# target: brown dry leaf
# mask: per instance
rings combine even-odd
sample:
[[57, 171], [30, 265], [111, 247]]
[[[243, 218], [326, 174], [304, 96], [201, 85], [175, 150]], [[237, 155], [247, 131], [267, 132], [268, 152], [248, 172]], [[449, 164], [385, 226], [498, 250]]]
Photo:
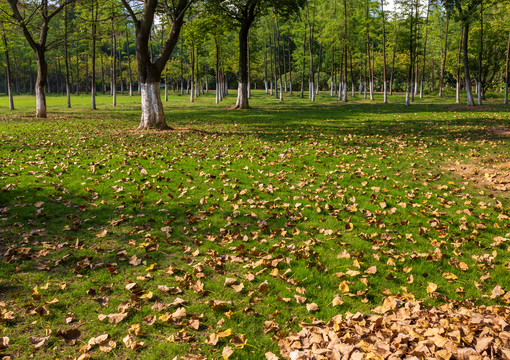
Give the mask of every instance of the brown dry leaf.
[[265, 354], [266, 360], [280, 360], [278, 356], [271, 352], [266, 352]]
[[144, 346], [144, 342], [140, 342], [135, 340], [129, 335], [127, 335], [127, 336], [123, 338], [123, 341], [126, 346], [132, 350], [135, 350], [139, 348]]
[[185, 317], [186, 317], [186, 309], [183, 307], [179, 308], [178, 308], [175, 312], [171, 314], [172, 319], [177, 320], [179, 320]]
[[29, 340], [34, 347], [35, 348], [37, 349], [42, 347], [49, 338], [49, 336], [45, 336], [47, 337], [29, 337]]
[[435, 283], [429, 282], [428, 281], [427, 292], [429, 294], [430, 294], [436, 291], [437, 289], [437, 285]]
[[227, 345], [223, 348], [222, 355], [223, 359], [226, 360], [232, 355], [234, 351], [233, 348]]
[[217, 333], [218, 338], [229, 337], [232, 333], [232, 329], [230, 328], [222, 332]]
[[102, 343], [99, 344], [99, 347], [100, 351], [107, 353], [111, 351], [116, 348], [116, 344], [117, 345], [115, 341], [109, 340], [111, 341], [106, 341]]
[[101, 232], [97, 234], [96, 235], [97, 238], [103, 238], [107, 235], [108, 231], [106, 228], [105, 230], [104, 230]]
[[175, 306], [182, 305], [188, 302], [188, 301], [178, 297], [176, 298], [175, 298], [173, 302], [167, 305], [171, 306]]
[[332, 306], [338, 306], [343, 304], [344, 303], [342, 298], [337, 295], [337, 297], [336, 295], [332, 301]]
[[319, 310], [319, 308], [317, 304], [315, 303], [308, 303], [310, 304], [306, 304], [306, 310], [310, 312]]
[[115, 314], [110, 314], [108, 315], [108, 319], [110, 323], [115, 324], [119, 323], [127, 317], [128, 313], [113, 313]]
[[2, 350], [8, 348], [10, 339], [8, 338], [10, 337], [0, 337], [0, 350]]
[[373, 267], [368, 267], [370, 268], [366, 269], [364, 273], [369, 274], [373, 274], [377, 273], [377, 267], [375, 266], [371, 266]]
[[236, 278], [232, 278], [226, 277], [224, 284], [224, 286], [230, 286], [236, 284], [237, 280]]
[[219, 339], [219, 336], [215, 333], [211, 333], [213, 334], [210, 334], [205, 343], [209, 345], [214, 346], [218, 343]]
[[302, 304], [306, 302], [307, 298], [302, 296], [296, 295], [294, 295], [295, 298], [298, 304]]
[[458, 269], [462, 270], [463, 271], [467, 271], [469, 269], [468, 265], [464, 262], [460, 262], [458, 265]]
[[237, 335], [233, 335], [230, 341], [230, 343], [234, 345], [236, 348], [237, 349], [243, 349], [244, 347], [247, 343], [247, 339], [245, 335], [243, 334], [235, 334]]
[[240, 283], [239, 285], [232, 285], [232, 289], [233, 288], [235, 292], [241, 292], [244, 288], [244, 283]]
[[142, 336], [143, 334], [142, 328], [140, 323], [133, 323], [128, 329], [129, 334], [131, 334], [137, 336]]
[[75, 345], [77, 340], [81, 335], [81, 331], [76, 328], [72, 328], [74, 329], [62, 330], [58, 329], [55, 335], [55, 336], [63, 338], [67, 345]]
[[494, 299], [500, 297], [505, 294], [505, 292], [501, 287], [500, 285], [497, 285], [492, 291], [490, 298]]

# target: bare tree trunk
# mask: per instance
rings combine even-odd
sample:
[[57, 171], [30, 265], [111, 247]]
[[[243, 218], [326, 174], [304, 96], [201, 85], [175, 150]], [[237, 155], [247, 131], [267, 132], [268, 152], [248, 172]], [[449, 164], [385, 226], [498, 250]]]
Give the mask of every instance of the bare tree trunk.
[[130, 53], [129, 40], [129, 34], [128, 29], [126, 24], [126, 32], [125, 30], [126, 38], [126, 50], [128, 62], [128, 67], [129, 87], [129, 96], [133, 96], [132, 76], [131, 61]]
[[389, 95], [392, 95], [393, 93], [393, 85], [394, 75], [395, 63], [396, 51], [396, 47], [398, 40], [398, 28], [397, 31], [395, 39], [395, 43], [393, 49], [392, 64], [392, 68], [390, 77], [389, 90]]
[[7, 39], [4, 31], [3, 36], [4, 48], [4, 52], [6, 60], [6, 85], [9, 101], [9, 110], [14, 110], [14, 104], [12, 90], [11, 83], [11, 79], [10, 72], [11, 74], [10, 63]]
[[105, 69], [103, 61], [103, 54], [104, 53], [100, 52], [101, 56], [100, 54], [101, 69], [101, 73], [102, 81], [101, 79], [102, 85], [102, 91], [103, 95], [106, 94], [106, 90], [105, 73]]
[[[91, 110], [96, 110], [96, 52], [96, 25], [98, 14], [98, 8], [99, 4], [98, 4], [97, 0], [92, 0], [92, 14], [93, 18], [92, 25], [92, 66], [91, 89]], [[95, 4], [95, 10], [93, 9]]]
[[307, 31], [307, 27], [305, 24], [305, 28], [303, 42], [303, 48], [302, 67], [301, 87], [300, 95], [300, 99], [304, 97], [304, 79], [305, 67], [306, 49]]
[[288, 90], [287, 87], [287, 67], [286, 63], [285, 46], [285, 40], [282, 40], [282, 52], [283, 64], [284, 82], [284, 90], [286, 94]]
[[[373, 85], [371, 73], [372, 73], [371, 69], [370, 48], [370, 42], [369, 21], [369, 4], [368, 0], [366, 2], [366, 28], [367, 36], [366, 45], [366, 49], [368, 64], [369, 86], [370, 100], [373, 100]], [[366, 99], [366, 94], [365, 96]], [[365, 92], [366, 93], [366, 89]]]
[[480, 4], [480, 49], [478, 59], [478, 73], [477, 86], [478, 92], [477, 90], [478, 100], [478, 105], [482, 105], [483, 92], [482, 85], [482, 65], [483, 43], [483, 1], [481, 1]]
[[461, 82], [460, 75], [460, 65], [462, 49], [462, 45], [463, 33], [464, 29], [462, 26], [461, 29], [459, 41], [459, 45], [457, 61], [456, 88], [456, 103], [460, 103], [460, 96]]
[[317, 80], [316, 91], [316, 95], [319, 95], [320, 85], [320, 71], [322, 60], [322, 44], [323, 43], [319, 42], [319, 53], [317, 71]]
[[440, 78], [439, 89], [439, 97], [442, 97], [444, 82], [444, 78], [446, 63], [447, 56], [448, 42], [448, 34], [449, 22], [449, 18], [450, 17], [446, 16], [446, 25], [444, 43], [444, 50], [443, 59]]
[[267, 95], [269, 91], [268, 87], [267, 72], [267, 39], [264, 39], [264, 80], [265, 92]]
[[430, 0], [428, 2], [425, 24], [424, 47], [423, 52], [423, 64], [421, 73], [420, 84], [420, 99], [423, 98], [423, 88], [424, 78], [426, 63], [426, 53], [427, 45], [428, 27], [428, 23], [430, 4]]
[[64, 46], [65, 68], [66, 72], [65, 76], [66, 94], [67, 104], [67, 108], [71, 108], [71, 100], [70, 93], [71, 93], [69, 77], [69, 72], [68, 49], [68, 12], [66, 7], [64, 14]]
[[195, 99], [194, 83], [195, 79], [195, 65], [194, 67], [195, 61], [195, 52], [194, 45], [192, 45], [191, 48], [190, 64], [191, 70], [190, 89], [191, 89], [190, 94], [190, 102], [193, 103]]
[[37, 76], [35, 88], [36, 88], [36, 118], [47, 118], [46, 105], [45, 88], [47, 81], [47, 64], [44, 52], [40, 51], [37, 55], [36, 62], [37, 60]]
[[344, 42], [344, 60], [345, 60], [343, 87], [343, 102], [348, 102], [347, 93], [348, 69], [347, 56], [348, 52], [347, 43], [348, 38], [347, 31], [348, 33], [347, 26], [347, 0], [344, 0], [344, 36], [343, 34]]
[[386, 64], [386, 45], [385, 30], [385, 26], [384, 5], [384, 0], [381, 0], [382, 23], [382, 37], [383, 59], [383, 93], [384, 93], [383, 97], [385, 105], [388, 101], [387, 100], [388, 93], [387, 95]]
[[[112, 54], [111, 52], [112, 60], [112, 77], [111, 81], [112, 85], [112, 98], [113, 102], [112, 103], [114, 107], [117, 105], [116, 81], [116, 46], [117, 44], [116, 39], [116, 35], [114, 27], [114, 22], [113, 13], [112, 15], [111, 21], [112, 43]], [[147, 87], [146, 87], [146, 93], [153, 91]], [[159, 83], [158, 85], [158, 95], [159, 93]], [[153, 94], [149, 94], [148, 97], [149, 97]]]
[[277, 20], [275, 25], [275, 19], [273, 16], [273, 27], [275, 31], [275, 47], [276, 45], [275, 52], [276, 50], [275, 57], [276, 64], [277, 70], [276, 74], [277, 72], [278, 79], [277, 79], [279, 90], [279, 100], [283, 102], [283, 96], [282, 77], [282, 73], [280, 53], [280, 36], [278, 24]]
[[509, 88], [509, 81], [510, 83], [509, 74], [510, 52], [510, 30], [509, 32], [509, 36], [508, 41], [506, 58], [505, 69], [505, 87], [504, 104], [508, 106]]
[[238, 94], [235, 109], [249, 109], [248, 92], [248, 41], [249, 29], [253, 20], [248, 20], [242, 24], [239, 34], [239, 71], [238, 90]]
[[289, 67], [288, 65], [289, 73], [289, 92], [291, 96], [293, 91], [292, 86], [292, 60], [290, 46], [290, 34], [287, 39], [288, 41], [288, 59]]
[[309, 48], [310, 66], [310, 70], [309, 91], [309, 97], [311, 101], [315, 101], [314, 84], [313, 58], [313, 29], [312, 25], [314, 21], [314, 17], [310, 23], [310, 21], [308, 3], [307, 1], [306, 6], [306, 10], [309, 32]]
[[[216, 56], [216, 86], [215, 103], [218, 104], [220, 100], [220, 82], [219, 65], [220, 61], [219, 46], [218, 38], [216, 35], [214, 38], [215, 42]], [[266, 91], [267, 89], [267, 82], [266, 84]], [[266, 74], [267, 76], [267, 72], [266, 70]]]
[[165, 73], [164, 81], [165, 91], [165, 102], [168, 102], [168, 75], [166, 70]]
[[466, 89], [467, 97], [467, 106], [475, 106], [474, 99], [472, 93], [470, 75], [469, 71], [468, 50], [469, 28], [469, 24], [466, 20], [463, 25], [464, 29], [464, 33], [462, 45], [463, 49], [464, 76], [465, 85]]
[[19, 89], [19, 78], [18, 63], [16, 53], [17, 52], [13, 51], [13, 55], [15, 72], [15, 87], [16, 95], [18, 95], [20, 94]]
[[76, 54], [76, 90], [76, 96], [79, 96], [79, 49], [77, 45]]

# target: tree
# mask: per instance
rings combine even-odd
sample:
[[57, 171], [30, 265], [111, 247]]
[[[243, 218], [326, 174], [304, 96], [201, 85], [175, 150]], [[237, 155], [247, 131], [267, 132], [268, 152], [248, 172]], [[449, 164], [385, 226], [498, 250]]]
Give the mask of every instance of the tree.
[[[145, 0], [141, 9], [140, 8], [141, 16], [137, 15], [129, 3], [129, 0], [122, 0], [122, 2], [129, 13], [134, 23], [136, 34], [135, 38], [136, 54], [138, 63], [139, 87], [141, 91], [141, 98], [142, 112], [139, 130], [154, 129], [169, 129], [164, 116], [163, 106], [160, 95], [160, 85], [161, 75], [177, 43], [184, 20], [186, 12], [194, 1], [192, 0], [178, 0], [171, 6], [165, 1], [161, 3], [157, 0]], [[161, 15], [166, 15], [171, 26], [161, 49], [155, 60], [151, 59], [151, 50], [149, 46], [149, 42], [151, 31], [156, 13], [161, 9]]]
[[471, 83], [469, 63], [469, 32], [471, 24], [476, 18], [477, 13], [480, 14], [476, 10], [482, 4], [483, 0], [443, 0], [445, 5], [449, 11], [449, 12], [456, 20], [460, 22], [463, 30], [462, 45], [462, 56], [464, 68], [464, 77], [467, 99], [467, 105], [471, 107], [475, 105], [471, 87]]
[[239, 63], [238, 86], [238, 94], [235, 108], [240, 109], [245, 109], [249, 108], [249, 102], [248, 91], [249, 85], [248, 66], [248, 37], [251, 26], [255, 19], [272, 8], [276, 14], [284, 17], [289, 16], [301, 8], [305, 0], [240, 0], [235, 2], [224, 0], [209, 0], [207, 3], [211, 11], [224, 14], [234, 21], [239, 27]]
[[[12, 11], [11, 17], [22, 30], [24, 35], [35, 56], [37, 67], [37, 77], [35, 86], [36, 98], [36, 118], [44, 118], [47, 116], [46, 109], [46, 103], [45, 88], [48, 78], [48, 66], [46, 58], [48, 34], [50, 21], [66, 6], [76, 0], [65, 0], [55, 5], [50, 5], [48, 0], [42, 0], [38, 3], [34, 1], [20, 4], [18, 0], [8, 0], [10, 6]], [[31, 16], [26, 16], [20, 12], [20, 8], [28, 6], [35, 8], [30, 12]], [[36, 14], [37, 12], [39, 16], [32, 16]]]

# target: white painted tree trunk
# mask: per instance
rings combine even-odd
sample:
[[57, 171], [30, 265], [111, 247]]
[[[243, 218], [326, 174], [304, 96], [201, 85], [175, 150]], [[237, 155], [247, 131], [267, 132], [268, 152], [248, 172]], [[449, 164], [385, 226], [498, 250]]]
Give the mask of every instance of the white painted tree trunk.
[[195, 94], [194, 83], [192, 79], [190, 86], [191, 87], [191, 91], [189, 91], [190, 95], [190, 102], [193, 103], [194, 101]]
[[248, 85], [241, 82], [238, 82], [238, 92], [237, 101], [235, 107], [237, 109], [245, 109], [249, 108], [248, 97]]
[[265, 89], [265, 93], [268, 94], [268, 84], [267, 80], [264, 81]]
[[460, 83], [461, 82], [457, 81], [456, 88], [456, 103], [460, 103]]
[[37, 81], [36, 86], [35, 93], [36, 91], [36, 118], [45, 118], [47, 117], [46, 106], [46, 102], [44, 85], [39, 84], [39, 81]]
[[163, 109], [163, 105], [161, 100], [159, 82], [155, 82], [151, 83], [140, 83], [141, 93], [141, 98], [142, 110], [141, 121], [138, 130], [158, 129], [162, 130], [169, 129], [166, 123]]
[[479, 82], [477, 82], [477, 87], [478, 105], [482, 105], [482, 98], [481, 83]]

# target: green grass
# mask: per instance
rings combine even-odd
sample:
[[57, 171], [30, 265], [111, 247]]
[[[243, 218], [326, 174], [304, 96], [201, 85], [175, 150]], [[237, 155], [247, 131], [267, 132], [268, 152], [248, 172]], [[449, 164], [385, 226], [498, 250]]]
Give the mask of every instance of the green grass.
[[[3, 260], [0, 269], [0, 336], [10, 337], [10, 346], [4, 353], [19, 358], [51, 359], [80, 356], [79, 350], [93, 337], [108, 333], [118, 346], [107, 354], [95, 347], [89, 353], [95, 358], [108, 359], [131, 358], [150, 359], [169, 358], [193, 353], [217, 360], [233, 336], [222, 338], [215, 347], [205, 343], [210, 334], [230, 329], [235, 334], [246, 334], [247, 345], [234, 351], [231, 359], [262, 359], [266, 351], [278, 352], [277, 338], [298, 330], [300, 322], [315, 318], [326, 320], [341, 312], [371, 312], [389, 294], [410, 294], [432, 306], [451, 301], [457, 304], [504, 304], [503, 298], [490, 298], [496, 284], [510, 292], [509, 263], [510, 203], [508, 193], [480, 184], [485, 168], [499, 169], [510, 158], [508, 138], [497, 137], [491, 129], [510, 126], [509, 111], [498, 98], [490, 99], [482, 109], [453, 106], [453, 98], [426, 97], [405, 108], [401, 94], [390, 97], [390, 104], [384, 106], [379, 95], [373, 103], [358, 96], [345, 105], [322, 93], [315, 103], [286, 95], [284, 103], [260, 92], [255, 92], [248, 112], [227, 109], [235, 99], [231, 93], [220, 105], [214, 105], [214, 95], [203, 96], [191, 105], [187, 97], [171, 94], [164, 111], [172, 131], [138, 132], [139, 97], [118, 96], [118, 106], [113, 108], [109, 96], [98, 96], [98, 111], [89, 111], [89, 96], [72, 97], [72, 109], [65, 109], [65, 97], [48, 96], [48, 119], [33, 119], [35, 100], [27, 96], [15, 97], [16, 111], [7, 112], [7, 97], [0, 97], [0, 209], [0, 251]], [[186, 300], [186, 319], [163, 324], [158, 317], [179, 307], [170, 304], [178, 297]], [[132, 324], [140, 323], [144, 334], [132, 337], [146, 345], [134, 352], [121, 343]], [[97, 319], [99, 314], [114, 314], [122, 301], [130, 304], [127, 317], [117, 325]], [[82, 333], [75, 346], [67, 345], [55, 332], [78, 327]], [[482, 176], [470, 174], [466, 179], [448, 169], [458, 163], [478, 167]], [[136, 281], [146, 295], [152, 292], [152, 298], [137, 298], [125, 286]], [[264, 322], [274, 318], [281, 332], [264, 334]], [[28, 338], [45, 336], [52, 333], [41, 349], [34, 349]], [[224, 284], [227, 276], [245, 285], [239, 293]], [[212, 300], [233, 301], [222, 310], [213, 310], [207, 303]], [[180, 287], [182, 293], [173, 296], [159, 291], [157, 286]], [[56, 298], [58, 303], [47, 304], [47, 316], [36, 315], [33, 310]], [[198, 331], [187, 324], [194, 315], [201, 318]], [[320, 309], [310, 314], [304, 304], [316, 303]], [[108, 297], [108, 306], [102, 308], [94, 298]], [[428, 282], [438, 284], [436, 293], [427, 294]], [[345, 302], [334, 308], [331, 303], [336, 294]], [[157, 315], [158, 321], [148, 326], [143, 318]], [[456, 274], [456, 281], [443, 278], [444, 272]], [[466, 262], [468, 270], [459, 270], [455, 262]], [[339, 287], [345, 281], [350, 291], [344, 295]], [[298, 304], [294, 295], [307, 297], [306, 303]], [[363, 273], [371, 266], [377, 266], [376, 274]], [[152, 308], [158, 302], [167, 306], [163, 311]], [[267, 281], [267, 292], [259, 291], [260, 284]], [[7, 311], [13, 311], [15, 319], [5, 319]], [[67, 325], [64, 320], [72, 314], [76, 319]], [[198, 280], [203, 284], [203, 291], [196, 291]], [[111, 289], [101, 292], [100, 287], [111, 284]], [[169, 266], [175, 267], [173, 275], [166, 272]], [[454, 291], [463, 286], [463, 295]], [[32, 294], [35, 287], [41, 298]]]

